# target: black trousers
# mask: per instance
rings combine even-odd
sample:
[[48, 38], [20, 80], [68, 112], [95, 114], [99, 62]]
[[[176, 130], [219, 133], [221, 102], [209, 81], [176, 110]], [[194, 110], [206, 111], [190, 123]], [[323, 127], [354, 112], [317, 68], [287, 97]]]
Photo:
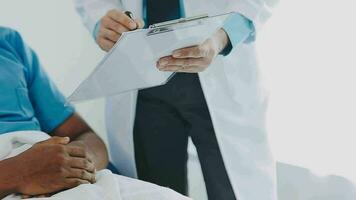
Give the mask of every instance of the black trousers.
[[134, 132], [135, 154], [139, 179], [157, 184], [163, 186], [171, 188], [182, 194], [187, 194], [187, 164], [188, 156], [187, 151], [188, 137], [191, 137], [193, 142], [196, 147], [201, 165], [209, 200], [236, 200], [231, 184], [227, 175], [222, 157], [219, 148], [207, 106], [197, 74], [190, 74], [178, 73], [166, 85], [140, 91], [138, 97]]

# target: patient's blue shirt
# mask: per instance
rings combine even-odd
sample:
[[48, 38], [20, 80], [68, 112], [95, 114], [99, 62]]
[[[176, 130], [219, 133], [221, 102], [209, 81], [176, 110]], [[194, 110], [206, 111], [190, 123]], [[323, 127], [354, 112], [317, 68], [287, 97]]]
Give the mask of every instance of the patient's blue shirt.
[[0, 134], [13, 131], [32, 130], [38, 130], [50, 133], [56, 128], [64, 122], [67, 118], [73, 114], [74, 108], [67, 103], [65, 98], [51, 81], [39, 62], [38, 58], [33, 50], [28, 47], [17, 32], [7, 28], [0, 27]]

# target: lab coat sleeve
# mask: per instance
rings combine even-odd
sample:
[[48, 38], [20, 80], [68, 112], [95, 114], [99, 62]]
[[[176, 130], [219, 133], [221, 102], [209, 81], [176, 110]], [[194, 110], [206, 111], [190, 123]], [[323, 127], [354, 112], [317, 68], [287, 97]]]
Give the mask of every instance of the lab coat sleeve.
[[244, 16], [250, 20], [251, 20], [254, 29], [253, 32], [248, 40], [253, 41], [256, 36], [256, 34], [267, 20], [268, 20], [271, 15], [271, 11], [273, 7], [273, 6], [277, 4], [279, 0], [224, 0], [224, 2], [220, 2], [224, 5], [225, 9], [226, 7], [225, 11], [236, 12]]
[[77, 11], [81, 17], [85, 25], [91, 33], [94, 33], [94, 30], [97, 23], [108, 11], [114, 9], [123, 10], [122, 4], [117, 0], [74, 0], [75, 6]]

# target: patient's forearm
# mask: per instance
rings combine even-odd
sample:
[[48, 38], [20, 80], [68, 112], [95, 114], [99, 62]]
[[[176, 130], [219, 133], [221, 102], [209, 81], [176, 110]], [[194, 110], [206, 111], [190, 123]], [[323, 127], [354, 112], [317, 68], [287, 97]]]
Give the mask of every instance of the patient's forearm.
[[17, 184], [21, 181], [18, 175], [17, 176], [17, 172], [16, 168], [19, 166], [14, 159], [10, 158], [12, 159], [8, 159], [1, 161], [0, 162], [0, 199], [1, 199], [12, 193], [16, 192]]

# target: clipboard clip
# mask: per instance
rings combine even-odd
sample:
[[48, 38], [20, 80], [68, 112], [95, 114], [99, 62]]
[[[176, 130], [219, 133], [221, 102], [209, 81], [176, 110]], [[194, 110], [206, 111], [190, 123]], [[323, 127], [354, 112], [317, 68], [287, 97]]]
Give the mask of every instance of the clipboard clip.
[[164, 22], [155, 24], [149, 26], [149, 29], [153, 29], [148, 32], [148, 36], [162, 33], [172, 31], [175, 29], [172, 27], [181, 24], [185, 24], [183, 23], [198, 21], [209, 17], [209, 15], [205, 14], [204, 15], [200, 15], [191, 17], [178, 19]]

